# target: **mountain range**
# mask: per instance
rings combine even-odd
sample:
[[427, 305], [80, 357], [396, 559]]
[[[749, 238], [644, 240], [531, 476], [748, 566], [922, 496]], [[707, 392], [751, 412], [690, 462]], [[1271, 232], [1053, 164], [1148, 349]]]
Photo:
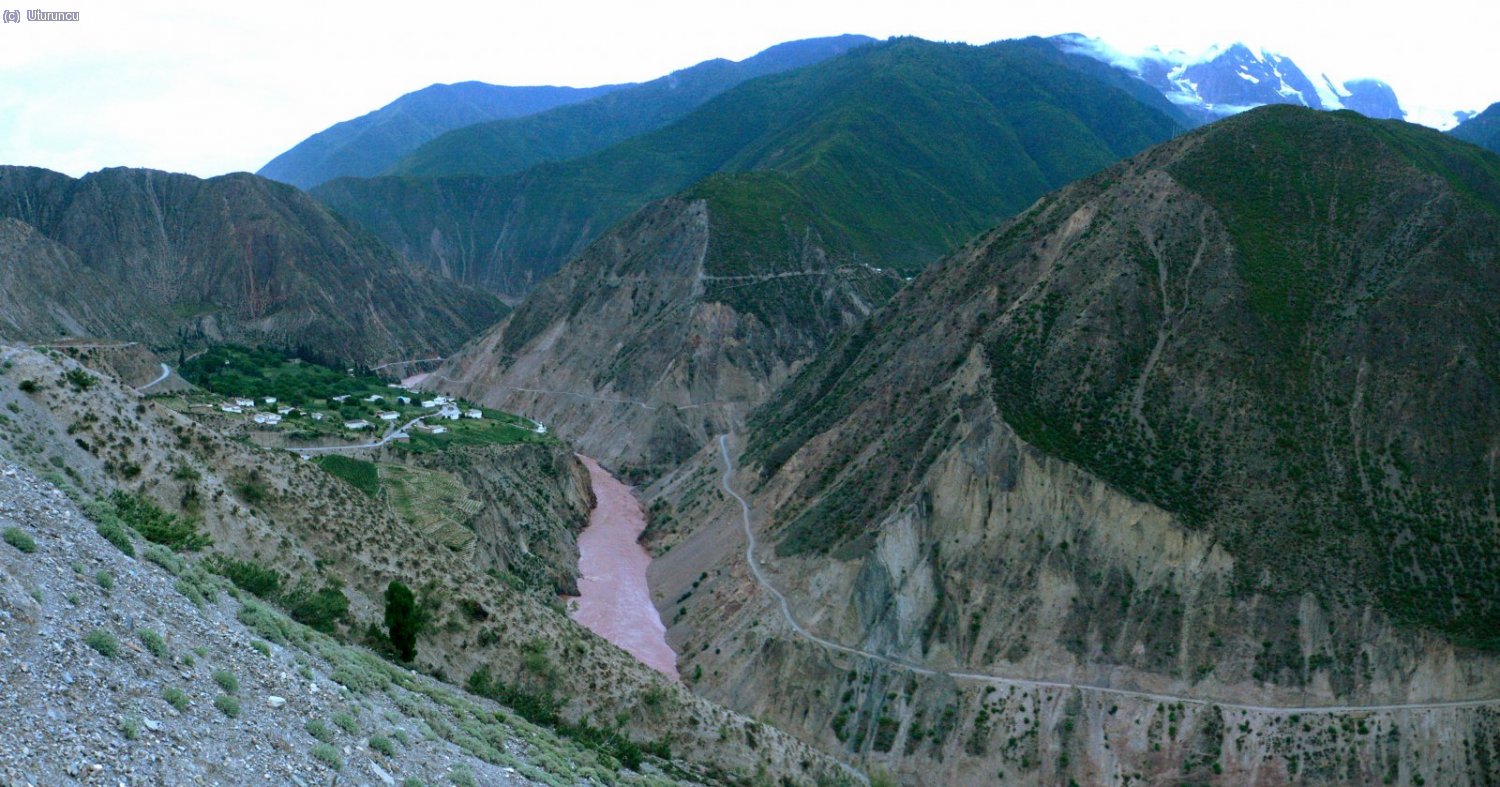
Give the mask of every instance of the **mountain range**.
[[1039, 38], [974, 47], [903, 39], [862, 47], [814, 65], [749, 81], [713, 99], [671, 125], [570, 161], [544, 164], [511, 176], [481, 177], [340, 179], [313, 191], [321, 202], [372, 231], [400, 252], [449, 276], [518, 298], [628, 214], [651, 201], [680, 191], [712, 173], [780, 172], [815, 199], [827, 221], [869, 265], [915, 271], [991, 222], [1020, 209], [1044, 191], [1106, 165], [1180, 129], [1168, 115], [1095, 75], [1093, 61], [1066, 55]]
[[1157, 90], [1196, 120], [1195, 126], [1266, 104], [1289, 104], [1330, 111], [1348, 108], [1370, 117], [1400, 119], [1406, 117], [1392, 88], [1381, 80], [1367, 78], [1337, 82], [1325, 74], [1306, 74], [1289, 57], [1240, 43], [1217, 47], [1195, 57], [1176, 49], [1166, 53], [1156, 47], [1139, 55], [1125, 55], [1099, 39], [1070, 33], [1051, 39], [1066, 51], [1085, 55], [1128, 70]]
[[480, 123], [528, 115], [601, 96], [626, 86], [614, 85], [585, 88], [540, 86], [532, 87], [510, 87], [470, 81], [454, 84], [437, 84], [406, 94], [381, 108], [354, 119], [340, 122], [306, 139], [267, 163], [256, 174], [306, 189], [340, 176], [368, 177], [382, 174], [411, 152], [449, 130]]
[[1464, 121], [1448, 132], [1453, 137], [1478, 145], [1496, 153], [1500, 153], [1500, 103], [1494, 103], [1482, 112]]
[[34, 342], [74, 335], [139, 341], [160, 348], [188, 343], [235, 341], [299, 347], [325, 357], [368, 362], [442, 353], [500, 316], [505, 308], [492, 296], [415, 268], [369, 235], [326, 211], [297, 189], [244, 173], [209, 179], [138, 169], [108, 169], [77, 179], [39, 168], [0, 167], [0, 280], [4, 281], [0, 335]]

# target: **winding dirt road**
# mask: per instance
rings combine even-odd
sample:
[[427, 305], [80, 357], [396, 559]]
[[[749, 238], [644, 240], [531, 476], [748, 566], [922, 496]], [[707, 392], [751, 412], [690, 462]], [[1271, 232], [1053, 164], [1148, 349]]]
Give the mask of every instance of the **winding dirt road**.
[[942, 670], [840, 644], [809, 632], [793, 616], [786, 598], [768, 579], [755, 556], [756, 544], [748, 502], [733, 489], [731, 482], [734, 466], [725, 435], [719, 435], [718, 442], [725, 469], [721, 482], [722, 487], [740, 506], [743, 531], [746, 537], [745, 559], [756, 582], [775, 598], [786, 623], [795, 634], [828, 650], [863, 658], [923, 675], [943, 676], [956, 680], [1009, 686], [1082, 691], [1166, 703], [1181, 703], [1280, 715], [1301, 714], [1330, 714], [1373, 711], [1413, 711], [1494, 706], [1500, 706], [1500, 698], [1419, 703], [1403, 703], [1364, 705], [1273, 706], [1238, 703], [1188, 696], [1122, 689], [1097, 684], [1015, 678], [989, 674]]

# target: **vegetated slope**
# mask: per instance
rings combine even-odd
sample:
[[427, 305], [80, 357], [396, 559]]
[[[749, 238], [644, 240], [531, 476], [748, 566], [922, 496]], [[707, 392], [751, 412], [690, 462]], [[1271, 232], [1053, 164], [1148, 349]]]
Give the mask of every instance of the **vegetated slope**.
[[367, 177], [381, 174], [412, 151], [448, 131], [470, 125], [530, 115], [605, 95], [628, 85], [610, 85], [586, 88], [542, 86], [501, 86], [472, 81], [453, 84], [435, 84], [405, 95], [377, 110], [337, 124], [315, 134], [273, 159], [257, 172], [261, 176], [307, 189], [340, 176]]
[[[814, 64], [875, 40], [863, 35], [845, 35], [780, 43], [740, 62], [713, 59], [642, 84], [626, 86], [602, 97], [523, 117], [458, 127], [419, 147], [389, 168], [387, 174], [420, 176], [499, 175], [519, 172], [541, 163], [576, 158], [672, 123], [711, 98], [748, 79]], [[348, 173], [368, 177], [380, 172]]]
[[[1500, 159], [1417, 126], [1272, 106], [1218, 122], [1052, 195], [929, 271], [823, 353], [748, 422], [750, 472], [733, 479], [762, 513], [763, 558], [799, 620], [820, 636], [895, 658], [950, 669], [1267, 705], [1369, 704], [1494, 697], [1500, 688], [1495, 460], [1500, 423], [1496, 296], [1500, 281]], [[1493, 746], [1477, 757], [1471, 744], [1494, 722], [1493, 710], [1438, 717], [1409, 711], [1365, 717], [1378, 732], [1341, 749], [1310, 733], [1354, 718], [1285, 725], [1288, 716], [1194, 705], [1189, 711], [1105, 693], [986, 687], [865, 663], [858, 675], [786, 629], [774, 600], [746, 606], [740, 547], [720, 548], [714, 565], [703, 563], [739, 511], [714, 504], [715, 456], [661, 483], [655, 514], [682, 534], [653, 567], [685, 674], [703, 668], [702, 692], [933, 784], [999, 768], [1023, 781], [1048, 781], [1056, 770], [1084, 784], [1137, 772], [1227, 783], [1428, 781], [1481, 782], [1494, 773]], [[1413, 745], [1425, 725], [1440, 725], [1446, 740]]]
[[521, 295], [617, 222], [649, 201], [678, 192], [711, 173], [780, 172], [848, 238], [848, 246], [871, 265], [915, 270], [1046, 191], [1171, 136], [1180, 127], [1168, 117], [1073, 65], [1076, 60], [1037, 38], [978, 47], [906, 39], [870, 45], [806, 68], [756, 79], [727, 91], [671, 126], [572, 161], [544, 165], [504, 177], [340, 179], [316, 189], [318, 199], [363, 225], [414, 260], [425, 261], [446, 274], [509, 295]]
[[737, 428], [744, 412], [764, 399], [839, 329], [858, 323], [897, 289], [900, 279], [861, 263], [819, 211], [775, 173], [712, 177], [681, 197], [659, 201], [636, 213], [545, 282], [507, 319], [450, 359], [437, 373], [438, 385], [479, 400], [531, 414], [619, 472], [656, 474], [696, 452], [714, 433]]
[[1500, 102], [1496, 102], [1479, 114], [1466, 120], [1448, 132], [1451, 136], [1483, 147], [1493, 152], [1500, 153]]
[[4, 334], [30, 340], [66, 335], [112, 336], [162, 347], [198, 340], [232, 340], [304, 347], [326, 357], [370, 361], [444, 352], [503, 314], [503, 306], [493, 297], [412, 266], [369, 235], [342, 222], [296, 189], [244, 173], [205, 180], [149, 170], [108, 169], [76, 179], [38, 168], [5, 167], [0, 174], [0, 279], [6, 280]]
[[[634, 780], [632, 774], [664, 770], [697, 781], [747, 782], [758, 773], [799, 783], [842, 778], [837, 764], [775, 730], [699, 699], [566, 618], [550, 593], [521, 591], [464, 556], [437, 545], [381, 503], [292, 453], [255, 448], [151, 402], [67, 360], [13, 347], [0, 347], [0, 399], [4, 405], [0, 444], [5, 456], [90, 500], [89, 513], [107, 527], [99, 534], [118, 540], [124, 524], [179, 551], [150, 547], [179, 578], [178, 590], [193, 599], [215, 584], [205, 569], [216, 564], [247, 593], [264, 594], [301, 622], [342, 639], [383, 645], [383, 597], [390, 581], [400, 581], [415, 590], [427, 620], [416, 639], [416, 667], [508, 705], [500, 719], [480, 709], [471, 714], [472, 697], [442, 703], [459, 716], [454, 725], [427, 717], [434, 734], [489, 762], [503, 765], [515, 750], [491, 723], [528, 719], [573, 741], [566, 752], [542, 747], [535, 763], [556, 782]], [[353, 659], [330, 676], [362, 704], [394, 702], [408, 716], [422, 704], [407, 671], [365, 656]], [[313, 647], [322, 659], [332, 660], [330, 644], [302, 627], [279, 623], [279, 616], [240, 612], [238, 617], [275, 646]], [[543, 484], [571, 484], [575, 477], [562, 473]], [[529, 746], [554, 736], [523, 734]]]

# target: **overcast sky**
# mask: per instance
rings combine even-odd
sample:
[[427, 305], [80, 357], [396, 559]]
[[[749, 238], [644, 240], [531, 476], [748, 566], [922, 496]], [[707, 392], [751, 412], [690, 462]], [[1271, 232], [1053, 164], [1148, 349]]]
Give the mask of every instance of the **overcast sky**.
[[1500, 98], [1500, 62], [1494, 42], [1500, 27], [1500, 2], [1428, 0], [1392, 13], [1371, 3], [1267, 0], [1240, 4], [1105, 0], [1034, 2], [946, 0], [776, 0], [725, 2], [706, 0], [584, 0], [385, 3], [68, 0], [45, 10], [78, 10], [80, 22], [33, 23], [0, 23], [0, 164], [38, 165], [77, 175], [111, 165], [145, 166], [206, 176], [258, 168], [281, 151], [337, 121], [359, 116], [429, 83], [475, 80], [501, 84], [585, 85], [647, 80], [712, 57], [741, 59], [777, 42], [848, 32], [883, 38], [898, 35], [977, 43], [1022, 36], [1082, 31], [1128, 50], [1155, 44], [1192, 51], [1237, 39], [1286, 54], [1311, 74], [1325, 70], [1337, 79], [1373, 76], [1389, 82], [1415, 120], [1433, 123], [1454, 110], [1481, 109]]

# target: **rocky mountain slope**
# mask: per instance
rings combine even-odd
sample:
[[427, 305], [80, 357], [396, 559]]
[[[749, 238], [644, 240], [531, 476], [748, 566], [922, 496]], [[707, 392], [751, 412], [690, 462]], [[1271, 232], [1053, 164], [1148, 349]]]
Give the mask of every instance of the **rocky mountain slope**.
[[[388, 174], [417, 176], [500, 175], [519, 172], [546, 161], [561, 161], [589, 154], [634, 136], [664, 127], [722, 92], [749, 79], [811, 65], [875, 40], [864, 36], [846, 35], [781, 43], [739, 62], [721, 59], [709, 60], [642, 84], [626, 86], [603, 97], [520, 118], [468, 125], [445, 134], [419, 147], [388, 168]], [[382, 172], [364, 172], [348, 175], [373, 176]]]
[[[141, 539], [132, 541], [133, 558], [99, 535], [95, 522], [56, 486], [7, 461], [0, 461], [0, 529], [20, 535], [0, 547], [0, 705], [8, 722], [0, 729], [0, 781], [19, 784], [86, 782], [177, 784], [266, 782], [313, 785], [342, 777], [373, 784], [464, 782], [504, 785], [545, 784], [574, 779], [609, 781], [589, 765], [594, 755], [545, 729], [527, 723], [492, 701], [468, 696], [431, 678], [416, 676], [281, 616], [218, 576], [187, 570], [182, 559]], [[389, 692], [348, 691], [357, 678], [391, 683]], [[461, 727], [481, 732], [483, 741], [457, 734]]]
[[1451, 136], [1483, 147], [1493, 152], [1500, 153], [1500, 103], [1495, 103], [1482, 112], [1466, 120], [1448, 132]]
[[[558, 784], [627, 782], [656, 769], [695, 781], [746, 783], [757, 776], [800, 783], [848, 778], [837, 764], [798, 741], [698, 698], [567, 619], [548, 594], [515, 586], [463, 554], [444, 548], [382, 503], [291, 453], [256, 448], [147, 400], [62, 356], [0, 347], [0, 453], [79, 496], [104, 539], [124, 542], [134, 529], [158, 544], [136, 544], [132, 550], [177, 575], [176, 590], [209, 605], [218, 592], [210, 568], [232, 578], [242, 594], [263, 593], [296, 620], [345, 642], [379, 642], [387, 584], [399, 580], [415, 590], [427, 621], [416, 640], [416, 669], [457, 682], [510, 708], [499, 719], [451, 686], [455, 701], [436, 698], [457, 716], [427, 714], [408, 671], [367, 655], [333, 663], [331, 678], [346, 688], [345, 702], [377, 709], [394, 702], [404, 716], [421, 716], [437, 736], [494, 765], [507, 765], [509, 732], [491, 725], [496, 720], [519, 730], [541, 726], [577, 745], [567, 752], [540, 752], [533, 777]], [[276, 648], [309, 649], [331, 663], [338, 643], [246, 608], [243, 594], [239, 610], [225, 608]], [[50, 557], [64, 548], [37, 523], [27, 523]], [[253, 690], [272, 692], [289, 679], [254, 673]], [[122, 712], [147, 714], [146, 697], [122, 695]], [[566, 500], [570, 474], [554, 474], [552, 500]], [[122, 642], [136, 624], [115, 620], [103, 624]], [[336, 740], [362, 768], [366, 753], [354, 754], [354, 741], [335, 732]], [[361, 730], [384, 727], [354, 710]], [[300, 767], [301, 755], [272, 760]], [[63, 751], [58, 760], [86, 755]], [[298, 748], [307, 742], [289, 729]]]
[[342, 222], [295, 189], [244, 173], [209, 179], [146, 170], [110, 169], [75, 179], [41, 168], [0, 167], [0, 279], [5, 282], [0, 332], [14, 339], [49, 340], [61, 335], [107, 336], [165, 347], [196, 341], [239, 341], [304, 347], [323, 356], [370, 362], [444, 352], [500, 316], [504, 308], [493, 297], [417, 269], [366, 234]]
[[862, 47], [804, 69], [758, 78], [725, 92], [667, 128], [628, 140], [589, 156], [501, 177], [340, 179], [314, 190], [319, 200], [374, 232], [412, 260], [421, 260], [450, 276], [511, 296], [522, 295], [618, 222], [652, 200], [670, 196], [715, 173], [771, 172], [785, 177], [833, 223], [866, 263], [880, 267], [919, 268], [1044, 192], [1171, 136], [1181, 128], [1172, 119], [1076, 64], [1045, 41], [1034, 39], [974, 47], [904, 39]]
[[1483, 783], [1496, 773], [1494, 706], [1442, 705], [1500, 694], [1494, 461], [1500, 414], [1493, 368], [1500, 159], [1412, 125], [1268, 106], [1184, 136], [1048, 197], [931, 270], [808, 365], [748, 423], [747, 471], [726, 480], [751, 498], [764, 572], [786, 597], [784, 606], [746, 570], [738, 506], [719, 489], [722, 460], [709, 449], [653, 487], [653, 543], [666, 551], [653, 565], [653, 583], [686, 674], [702, 669], [700, 691], [920, 783], [954, 783], [997, 773], [1012, 783], [1131, 783], [1176, 778], [1215, 783]]
[[471, 81], [453, 84], [436, 84], [404, 95], [375, 111], [334, 125], [315, 134], [273, 159], [256, 173], [260, 176], [306, 189], [338, 177], [368, 177], [381, 174], [422, 145], [451, 130], [475, 124], [526, 116], [602, 96], [628, 85], [612, 85], [584, 88], [541, 86], [503, 86]]
[[1364, 78], [1337, 82], [1326, 74], [1306, 74], [1289, 57], [1237, 43], [1215, 48], [1197, 57], [1180, 51], [1164, 52], [1155, 48], [1140, 55], [1125, 55], [1100, 40], [1073, 33], [1052, 38], [1066, 51], [1091, 57], [1129, 70], [1201, 124], [1266, 104], [1290, 104], [1325, 110], [1351, 109], [1372, 118], [1399, 119], [1406, 117], [1392, 88], [1381, 80]]

